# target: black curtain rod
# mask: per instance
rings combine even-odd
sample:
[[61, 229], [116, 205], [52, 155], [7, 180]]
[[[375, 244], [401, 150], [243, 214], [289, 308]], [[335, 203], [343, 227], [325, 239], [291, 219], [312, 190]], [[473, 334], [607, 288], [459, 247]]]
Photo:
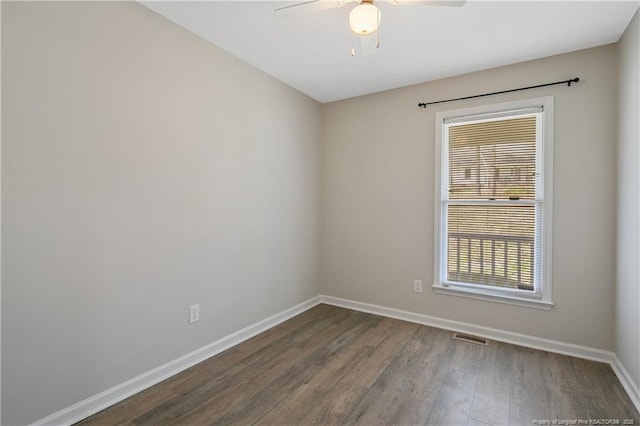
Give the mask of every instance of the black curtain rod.
[[419, 103], [418, 107], [426, 109], [428, 105], [450, 102], [469, 99], [481, 97], [501, 94], [531, 89], [549, 86], [562, 84], [566, 84], [571, 87], [571, 83], [577, 83], [580, 79], [577, 77], [572, 79], [568, 80], [549, 83], [526, 87], [507, 90], [489, 93], [458, 98], [423, 103]]

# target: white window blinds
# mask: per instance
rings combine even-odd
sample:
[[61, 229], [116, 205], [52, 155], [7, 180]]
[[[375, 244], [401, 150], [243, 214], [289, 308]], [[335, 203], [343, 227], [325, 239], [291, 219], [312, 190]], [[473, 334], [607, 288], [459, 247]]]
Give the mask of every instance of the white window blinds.
[[471, 117], [454, 119], [445, 124], [445, 146], [443, 194], [443, 245], [446, 282], [453, 283], [508, 288], [534, 292], [538, 286], [541, 262], [541, 221], [542, 198], [540, 122], [543, 114], [538, 109], [495, 114], [490, 117]]

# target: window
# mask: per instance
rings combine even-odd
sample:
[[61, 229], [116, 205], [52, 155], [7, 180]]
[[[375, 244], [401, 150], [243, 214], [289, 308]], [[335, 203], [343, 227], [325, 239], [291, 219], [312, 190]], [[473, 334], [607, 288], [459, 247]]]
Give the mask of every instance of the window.
[[439, 293], [458, 295], [543, 309], [551, 309], [551, 256], [553, 97], [547, 97], [483, 107], [436, 113], [436, 161], [435, 218], [436, 248], [434, 290]]

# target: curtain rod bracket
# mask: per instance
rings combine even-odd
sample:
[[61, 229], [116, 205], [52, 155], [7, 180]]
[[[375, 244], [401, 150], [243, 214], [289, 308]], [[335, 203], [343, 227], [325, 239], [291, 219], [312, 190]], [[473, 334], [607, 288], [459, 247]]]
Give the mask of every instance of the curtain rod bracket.
[[556, 82], [537, 85], [507, 90], [483, 94], [451, 99], [437, 101], [431, 102], [424, 102], [418, 103], [418, 107], [421, 108], [426, 109], [428, 105], [450, 102], [469, 99], [495, 95], [519, 91], [550, 86], [554, 85], [565, 84], [565, 82], [569, 88], [572, 83], [576, 83], [580, 81], [579, 77], [574, 77], [576, 78]]

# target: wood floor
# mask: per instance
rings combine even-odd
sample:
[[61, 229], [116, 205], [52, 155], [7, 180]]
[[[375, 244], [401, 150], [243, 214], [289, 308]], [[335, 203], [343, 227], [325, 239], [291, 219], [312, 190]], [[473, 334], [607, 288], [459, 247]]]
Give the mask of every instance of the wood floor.
[[[640, 424], [640, 417], [609, 365], [492, 341], [486, 346], [455, 340], [448, 331], [326, 305], [319, 305], [261, 334], [83, 421], [79, 425], [246, 425], [250, 424], [303, 425], [359, 424], [364, 425], [529, 425], [548, 420], [589, 421], [593, 424]], [[610, 423], [593, 423], [604, 420]]]

